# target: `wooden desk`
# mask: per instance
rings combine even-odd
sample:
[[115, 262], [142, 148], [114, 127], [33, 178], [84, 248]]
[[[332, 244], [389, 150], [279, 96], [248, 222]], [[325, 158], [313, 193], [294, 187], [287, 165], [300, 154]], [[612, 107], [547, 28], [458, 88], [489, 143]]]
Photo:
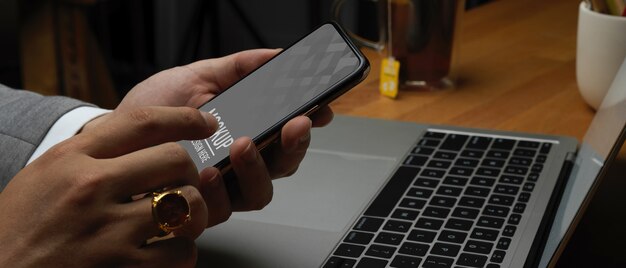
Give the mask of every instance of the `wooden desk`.
[[365, 51], [372, 65], [370, 76], [362, 84], [334, 102], [332, 106], [336, 113], [417, 122], [522, 131], [573, 136], [581, 140], [594, 114], [593, 110], [585, 104], [578, 92], [575, 78], [576, 28], [579, 1], [573, 0], [544, 1], [540, 0], [501, 0], [470, 10], [463, 16], [458, 71], [460, 80], [457, 89], [434, 92], [401, 91], [398, 99], [392, 100], [378, 95], [379, 55], [372, 51]]
[[[578, 7], [580, 0], [499, 0], [464, 13], [460, 45], [459, 71], [460, 83], [456, 89], [432, 92], [401, 91], [398, 99], [392, 100], [378, 94], [378, 82], [380, 55], [371, 51], [365, 51], [372, 65], [370, 76], [360, 85], [330, 105], [336, 113], [341, 114], [426, 123], [529, 132], [572, 136], [581, 141], [594, 115], [594, 111], [584, 102], [578, 92], [575, 75], [576, 35]], [[623, 155], [612, 168], [610, 174], [603, 182], [559, 262], [558, 267], [626, 267], [626, 247], [620, 242], [626, 240], [626, 219], [623, 215], [626, 210], [626, 201], [618, 199], [626, 194], [626, 180], [621, 179], [619, 174], [626, 174], [626, 161]]]

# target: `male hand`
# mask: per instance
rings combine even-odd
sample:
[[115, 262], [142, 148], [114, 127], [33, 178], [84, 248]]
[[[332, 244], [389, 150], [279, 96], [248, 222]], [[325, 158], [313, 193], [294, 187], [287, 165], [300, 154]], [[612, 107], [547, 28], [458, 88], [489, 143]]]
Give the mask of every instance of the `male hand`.
[[[311, 127], [320, 127], [329, 123], [334, 115], [329, 107], [323, 107], [309, 118], [302, 116], [292, 119], [282, 128], [279, 142], [273, 144], [264, 149], [262, 154], [258, 153], [255, 145], [246, 137], [237, 139], [230, 147], [232, 170], [225, 175], [214, 168], [208, 168], [202, 171], [200, 181], [201, 191], [209, 208], [222, 213], [213, 214], [208, 223], [209, 227], [225, 221], [233, 211], [258, 210], [268, 204], [273, 194], [271, 180], [293, 174], [304, 157], [309, 144]], [[204, 60], [160, 72], [135, 86], [126, 96], [114, 112], [121, 112], [144, 106], [185, 106], [197, 108], [226, 89], [277, 54], [281, 50], [258, 49], [241, 52], [220, 58]], [[230, 203], [218, 202], [225, 197], [231, 199]], [[97, 124], [97, 120], [92, 124], [87, 124], [86, 129]], [[222, 180], [223, 175], [227, 178]]]
[[[143, 107], [136, 109], [112, 113], [102, 118], [97, 129], [85, 129], [79, 134], [53, 147], [17, 174], [0, 194], [0, 243], [3, 247], [0, 257], [0, 267], [194, 267], [197, 254], [194, 241], [206, 227], [212, 214], [217, 213], [209, 208], [199, 190], [201, 183], [197, 169], [184, 149], [174, 141], [185, 139], [200, 139], [208, 137], [216, 130], [217, 124], [214, 118], [207, 114], [202, 115], [197, 109], [182, 107]], [[161, 230], [153, 218], [151, 198], [144, 195], [164, 188], [181, 191], [189, 206], [190, 218], [181, 229], [174, 230], [174, 237], [147, 244], [147, 240], [160, 234]], [[228, 197], [223, 196], [210, 198], [216, 203], [229, 203]]]

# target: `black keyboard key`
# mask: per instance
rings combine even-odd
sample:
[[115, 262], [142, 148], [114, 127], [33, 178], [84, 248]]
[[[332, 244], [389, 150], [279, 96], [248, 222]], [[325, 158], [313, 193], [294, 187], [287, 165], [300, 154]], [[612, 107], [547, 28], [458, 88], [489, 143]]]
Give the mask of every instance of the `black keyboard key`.
[[365, 246], [357, 245], [345, 244], [341, 243], [337, 248], [334, 253], [334, 255], [356, 258], [360, 256], [363, 252], [365, 250]]
[[443, 181], [444, 184], [459, 186], [465, 186], [467, 183], [468, 179], [466, 178], [461, 177], [447, 176]]
[[503, 237], [499, 239], [497, 245], [496, 243], [496, 247], [497, 249], [506, 250], [508, 249], [511, 243], [511, 239], [509, 238]]
[[471, 238], [485, 240], [491, 241], [495, 241], [497, 239], [498, 235], [498, 231], [489, 229], [477, 228], [475, 228], [472, 232], [470, 236]]
[[436, 147], [440, 144], [440, 140], [432, 139], [421, 139], [418, 144], [419, 146], [432, 147]]
[[393, 218], [403, 220], [407, 220], [412, 221], [416, 219], [419, 213], [419, 212], [411, 210], [401, 209], [396, 209], [391, 216]]
[[439, 206], [446, 207], [450, 208], [454, 206], [457, 200], [457, 199], [450, 197], [438, 196], [434, 196], [429, 203], [429, 205]]
[[388, 220], [385, 224], [383, 228], [385, 230], [399, 232], [405, 233], [409, 231], [411, 227], [412, 223], [411, 222], [392, 220]]
[[492, 140], [492, 138], [486, 137], [475, 136], [471, 137], [466, 147], [468, 148], [482, 150], [486, 150], [489, 146]]
[[520, 194], [518, 198], [518, 201], [521, 202], [527, 203], [529, 200], [531, 196], [532, 195], [528, 192], [524, 192], [520, 193]]
[[433, 190], [426, 189], [420, 188], [411, 188], [407, 193], [408, 196], [413, 197], [414, 197], [429, 199], [433, 192]]
[[523, 147], [532, 148], [534, 149], [539, 148], [540, 144], [539, 142], [529, 141], [519, 141], [518, 143], [518, 147]]
[[489, 216], [506, 217], [508, 216], [510, 209], [510, 208], [502, 206], [486, 205], [483, 211], [483, 214]]
[[429, 188], [434, 188], [438, 186], [436, 185], [440, 183], [439, 182], [438, 180], [422, 178], [418, 178], [413, 185], [418, 186]]
[[527, 192], [532, 192], [534, 190], [535, 184], [531, 182], [527, 182], [529, 183], [525, 183], [522, 189]]
[[427, 162], [428, 158], [424, 156], [412, 155], [408, 155], [403, 164], [406, 165], [412, 166], [416, 166], [420, 167], [424, 165]]
[[456, 197], [460, 195], [462, 192], [462, 188], [445, 186], [440, 186], [437, 191], [437, 194], [443, 195]]
[[485, 202], [485, 200], [481, 198], [469, 197], [462, 197], [459, 201], [458, 205], [463, 206], [478, 208], [482, 208], [482, 207]]
[[392, 261], [390, 266], [396, 268], [411, 268], [418, 267], [422, 260], [421, 258], [405, 256], [401, 255], [397, 255]]
[[495, 183], [495, 179], [491, 178], [481, 177], [473, 177], [469, 184], [481, 186], [490, 187]]
[[528, 168], [524, 167], [512, 166], [507, 166], [504, 170], [505, 174], [506, 173], [517, 175], [526, 175], [528, 172]]
[[366, 231], [370, 232], [374, 232], [378, 231], [384, 220], [382, 219], [366, 217], [362, 217], [357, 223], [354, 228], [356, 230]]
[[483, 254], [488, 254], [492, 251], [493, 243], [473, 240], [468, 240], [464, 248], [464, 251]]
[[388, 259], [392, 257], [395, 252], [396, 248], [394, 247], [372, 244], [367, 250], [365, 254], [366, 255], [375, 257], [386, 258]]
[[532, 164], [532, 159], [528, 158], [520, 157], [513, 157], [509, 160], [509, 164], [515, 165], [528, 167], [529, 166]]
[[483, 158], [481, 157], [485, 154], [484, 153], [483, 151], [469, 150], [464, 150], [461, 154], [461, 156], [465, 157], [474, 158]]
[[452, 257], [456, 257], [456, 256], [459, 252], [461, 248], [461, 246], [452, 244], [442, 243], [435, 243], [432, 248], [430, 253], [433, 254]]
[[430, 156], [434, 151], [434, 149], [432, 148], [417, 146], [419, 147], [415, 147], [411, 153], [414, 154], [425, 156]]
[[361, 244], [366, 245], [370, 243], [374, 236], [374, 234], [361, 232], [352, 231], [345, 237], [344, 242], [346, 242], [356, 244]]
[[445, 135], [445, 133], [439, 132], [429, 131], [425, 133], [424, 136], [426, 138], [442, 139]]
[[352, 268], [356, 264], [356, 260], [352, 259], [343, 258], [335, 256], [331, 256], [323, 267], [324, 268]]
[[503, 229], [502, 234], [502, 235], [507, 237], [511, 237], [515, 234], [516, 230], [516, 226], [508, 225]]
[[401, 246], [398, 252], [402, 254], [405, 254], [413, 256], [425, 256], [428, 251], [430, 246], [426, 244], [414, 243], [410, 242], [406, 242], [401, 245]]
[[423, 216], [425, 216], [437, 218], [445, 218], [449, 215], [450, 211], [450, 209], [444, 208], [434, 207], [430, 206], [425, 208], [423, 212]]
[[453, 160], [457, 157], [457, 153], [447, 152], [439, 151], [435, 153], [433, 157], [435, 158], [449, 160]]
[[452, 216], [461, 218], [470, 219], [475, 219], [478, 215], [480, 210], [476, 209], [461, 207], [456, 207], [453, 211]]
[[513, 208], [513, 212], [518, 213], [523, 213], [526, 207], [526, 204], [522, 203], [517, 203]]
[[372, 258], [364, 257], [359, 262], [356, 267], [357, 268], [385, 268], [387, 265], [388, 261], [386, 260], [376, 259]]
[[430, 243], [434, 240], [437, 233], [435, 232], [428, 231], [424, 230], [423, 230], [416, 229], [412, 230], [407, 238], [408, 240], [415, 241], [419, 242]]
[[493, 150], [489, 151], [488, 151], [486, 156], [492, 158], [503, 159], [507, 159], [509, 156], [509, 152], [505, 151]]
[[399, 245], [402, 241], [405, 235], [392, 233], [384, 232], [380, 232], [376, 237], [375, 242], [377, 243], [393, 245]]
[[485, 227], [494, 228], [498, 229], [502, 227], [504, 223], [504, 219], [485, 216], [481, 216], [478, 221], [477, 224], [477, 226]]
[[481, 164], [483, 166], [496, 168], [500, 168], [504, 166], [505, 162], [504, 160], [490, 159], [484, 159]]
[[521, 220], [522, 215], [521, 214], [517, 214], [513, 213], [514, 214], [511, 214], [508, 221], [507, 222], [508, 224], [517, 225], [518, 225]]
[[461, 244], [464, 242], [467, 236], [467, 233], [448, 230], [443, 230], [440, 234], [438, 238], [439, 241], [449, 242]]
[[425, 260], [422, 267], [425, 268], [448, 268], [452, 266], [454, 260], [450, 258], [434, 256], [428, 256]]
[[543, 169], [543, 164], [535, 164], [531, 167], [530, 171], [534, 173], [540, 173]]
[[439, 181], [434, 179], [420, 178], [418, 178], [414, 184], [415, 186], [419, 186], [429, 188], [434, 188], [438, 185]]
[[415, 227], [420, 228], [434, 230], [439, 230], [443, 224], [443, 220], [434, 219], [426, 218], [421, 218], [416, 222]]
[[394, 174], [365, 212], [364, 215], [372, 216], [387, 217], [396, 205], [419, 171], [419, 169], [411, 167], [401, 166]]
[[514, 150], [513, 155], [518, 156], [525, 157], [534, 158], [536, 151], [535, 150], [518, 148]]
[[446, 168], [450, 167], [451, 163], [450, 161], [434, 160], [431, 160], [428, 164], [428, 167], [435, 168], [448, 169]]
[[464, 167], [469, 167], [474, 168], [472, 167], [477, 167], [479, 163], [479, 160], [466, 158], [460, 158], [455, 161], [455, 165], [457, 166]]
[[519, 193], [519, 188], [518, 186], [514, 186], [506, 185], [498, 184], [500, 185], [496, 185], [494, 189], [494, 193], [504, 194], [513, 195], [517, 195], [518, 191]]
[[470, 168], [454, 167], [450, 170], [449, 174], [451, 175], [466, 176], [471, 176], [473, 172], [473, 169]]
[[446, 228], [451, 229], [466, 231], [468, 231], [472, 228], [473, 221], [463, 220], [462, 219], [450, 218], [447, 222], [445, 226]]
[[485, 264], [487, 260], [487, 257], [482, 255], [478, 255], [466, 253], [462, 253], [459, 257], [456, 264], [471, 267], [484, 267]]
[[425, 200], [410, 198], [405, 198], [400, 202], [399, 206], [402, 207], [414, 209], [422, 209], [424, 206], [426, 202]]
[[465, 135], [455, 134], [449, 134], [445, 139], [440, 148], [441, 149], [455, 151], [460, 151], [463, 146], [468, 139], [469, 137]]
[[484, 176], [488, 176], [497, 177], [500, 173], [500, 169], [488, 168], [486, 168], [482, 167], [478, 169], [476, 173], [478, 175]]
[[513, 204], [515, 197], [511, 196], [507, 196], [494, 194], [489, 198], [489, 203], [491, 204], [507, 206], [511, 206]]
[[502, 262], [504, 259], [506, 252], [501, 250], [498, 250], [494, 251], [490, 259], [490, 262], [497, 263], [502, 263]]
[[469, 195], [482, 197], [486, 197], [489, 195], [490, 191], [490, 189], [489, 188], [485, 188], [479, 187], [470, 186], [466, 188], [465, 195]]
[[552, 143], [544, 143], [541, 145], [540, 152], [540, 153], [544, 154], [548, 154], [549, 153], [552, 146]]
[[545, 163], [545, 162], [547, 159], [547, 155], [541, 154], [539, 155], [535, 158], [535, 160], [536, 162], [541, 164]]
[[486, 268], [501, 268], [501, 266], [497, 264], [492, 263], [488, 263], [490, 264], [487, 264]]
[[426, 169], [425, 169], [421, 172], [421, 176], [424, 176], [436, 178], [441, 178], [444, 176], [445, 172], [444, 170]]
[[515, 143], [515, 140], [500, 138], [495, 138], [491, 148], [495, 149], [510, 150], [514, 147]]
[[527, 177], [528, 181], [535, 182], [537, 181], [539, 177], [539, 173], [530, 173]]
[[499, 181], [502, 183], [514, 184], [519, 185], [524, 181], [524, 178], [519, 176], [509, 175], [502, 175]]

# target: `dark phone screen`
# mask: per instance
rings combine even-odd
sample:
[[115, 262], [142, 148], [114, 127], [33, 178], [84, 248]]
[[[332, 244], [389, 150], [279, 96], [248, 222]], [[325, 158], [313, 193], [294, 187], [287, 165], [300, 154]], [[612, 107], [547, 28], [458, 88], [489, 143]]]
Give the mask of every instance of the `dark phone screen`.
[[332, 93], [336, 85], [358, 71], [361, 62], [353, 50], [332, 24], [325, 24], [299, 41], [210, 101], [198, 109], [214, 115], [220, 124], [217, 132], [207, 139], [194, 141], [180, 141], [189, 153], [199, 170], [216, 165], [229, 156], [229, 146], [239, 137], [247, 136], [254, 139], [264, 135], [267, 130], [283, 122], [287, 118], [306, 112], [301, 110], [326, 93]]

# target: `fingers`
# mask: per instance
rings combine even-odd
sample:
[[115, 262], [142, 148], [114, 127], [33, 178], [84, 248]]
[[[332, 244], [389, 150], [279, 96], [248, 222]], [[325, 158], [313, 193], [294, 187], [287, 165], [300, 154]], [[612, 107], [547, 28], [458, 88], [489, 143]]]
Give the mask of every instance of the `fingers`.
[[309, 116], [311, 119], [313, 123], [313, 127], [322, 127], [328, 125], [332, 120], [334, 116], [334, 114], [331, 108], [327, 106], [321, 106], [316, 112]]
[[294, 173], [304, 157], [310, 142], [310, 131], [313, 123], [308, 117], [300, 116], [289, 121], [282, 129], [281, 133], [280, 146], [272, 147], [265, 156], [268, 157], [268, 168], [271, 178], [278, 178], [288, 176]]
[[108, 120], [99, 124], [97, 128], [82, 132], [81, 138], [90, 140], [85, 149], [88, 154], [95, 158], [110, 158], [126, 154], [137, 150], [172, 141], [200, 139], [208, 137], [216, 130], [217, 123], [211, 115], [201, 112], [194, 108], [182, 107], [143, 107], [127, 112], [113, 112]]
[[113, 188], [118, 190], [114, 197], [117, 200], [127, 200], [129, 196], [155, 191], [167, 187], [169, 188], [184, 185], [199, 186], [199, 177], [197, 168], [184, 148], [177, 143], [171, 142], [136, 151], [113, 159], [103, 160], [109, 162], [109, 168], [112, 174], [118, 174], [111, 178], [111, 184]]
[[[153, 217], [152, 210], [152, 195], [129, 203], [126, 206], [124, 218], [128, 220], [129, 224], [133, 228], [127, 230], [129, 239], [138, 245], [142, 244], [148, 239], [157, 236], [162, 233], [158, 224]], [[181, 190], [183, 197], [188, 201], [190, 219], [179, 229], [173, 230], [175, 237], [186, 237], [192, 239], [197, 238], [207, 226], [208, 218], [208, 211], [204, 199], [196, 187], [188, 185], [167, 190], [172, 191]]]
[[195, 62], [186, 66], [194, 72], [203, 78], [203, 80], [216, 83], [222, 92], [236, 82], [269, 60], [280, 52], [280, 49], [255, 49], [240, 52], [223, 57]]
[[217, 168], [205, 168], [200, 174], [200, 189], [208, 210], [208, 217], [207, 228], [214, 226], [227, 220], [231, 216], [232, 210], [228, 192], [227, 191], [220, 172]]
[[248, 137], [236, 139], [231, 146], [230, 151], [232, 168], [237, 176], [237, 180], [230, 182], [238, 184], [234, 192], [230, 192], [231, 196], [232, 208], [235, 211], [248, 210], [258, 210], [264, 207], [271, 201], [273, 193], [273, 188], [268, 170], [263, 160], [252, 141]]

